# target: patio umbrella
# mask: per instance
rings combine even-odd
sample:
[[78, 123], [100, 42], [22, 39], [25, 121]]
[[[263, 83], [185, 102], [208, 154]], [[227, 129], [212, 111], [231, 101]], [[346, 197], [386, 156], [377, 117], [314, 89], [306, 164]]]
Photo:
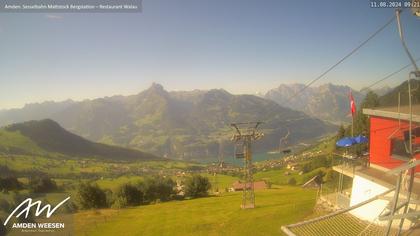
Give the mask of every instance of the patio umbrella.
[[341, 139], [336, 142], [336, 146], [343, 147], [349, 147], [356, 143], [357, 142], [353, 139], [355, 138], [349, 137], [345, 137]]
[[368, 138], [364, 136], [360, 135], [355, 137], [354, 138], [354, 139], [357, 144], [366, 143], [368, 142]]

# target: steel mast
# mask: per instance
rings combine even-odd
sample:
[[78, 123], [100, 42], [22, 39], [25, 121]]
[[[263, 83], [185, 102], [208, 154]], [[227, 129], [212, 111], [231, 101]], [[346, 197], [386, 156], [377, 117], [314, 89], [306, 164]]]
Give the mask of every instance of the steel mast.
[[232, 123], [231, 126], [235, 129], [236, 133], [232, 137], [232, 139], [235, 143], [235, 157], [239, 159], [244, 158], [243, 177], [243, 192], [241, 209], [255, 208], [255, 201], [254, 186], [253, 175], [252, 152], [252, 141], [258, 140], [264, 136], [264, 134], [258, 131], [258, 126], [263, 122], [249, 122], [245, 123]]

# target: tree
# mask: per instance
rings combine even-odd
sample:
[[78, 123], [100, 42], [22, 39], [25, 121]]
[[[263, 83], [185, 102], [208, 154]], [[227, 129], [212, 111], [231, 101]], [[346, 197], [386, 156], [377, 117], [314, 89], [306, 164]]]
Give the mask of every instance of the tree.
[[157, 187], [159, 199], [162, 201], [166, 201], [170, 200], [175, 193], [175, 189], [176, 183], [170, 178], [160, 178], [158, 182], [158, 186]]
[[211, 185], [208, 178], [207, 177], [203, 177], [199, 175], [194, 175], [186, 180], [185, 185], [185, 196], [193, 198], [208, 196], [208, 192], [211, 188]]
[[55, 191], [57, 190], [57, 186], [55, 181], [46, 176], [38, 177], [40, 176], [36, 176], [31, 178], [30, 177], [29, 186], [31, 191], [35, 193], [45, 193]]
[[10, 176], [9, 177], [1, 178], [0, 179], [0, 191], [4, 191], [7, 192], [13, 190], [17, 190], [21, 188], [22, 186], [21, 184], [16, 177]]
[[166, 201], [171, 199], [171, 198], [175, 193], [174, 189], [176, 185], [174, 181], [170, 178], [156, 177], [152, 178], [149, 178], [145, 179], [145, 181], [139, 184], [139, 189], [143, 192], [144, 200], [144, 201], [149, 202], [156, 201], [154, 200]]
[[288, 185], [292, 185], [292, 186], [296, 185], [297, 182], [295, 178], [293, 177], [291, 177], [288, 181]]
[[311, 160], [310, 165], [311, 163], [311, 170], [313, 170], [322, 167], [329, 167], [331, 165], [331, 161], [327, 156], [323, 155], [321, 156], [313, 157]]
[[9, 212], [9, 211], [11, 208], [11, 206], [9, 202], [5, 199], [0, 199], [0, 211]]
[[369, 91], [360, 105], [355, 119], [354, 122], [354, 133], [355, 135], [360, 134], [365, 134], [365, 135], [369, 136], [370, 126], [369, 120], [367, 116], [363, 114], [363, 109], [368, 108], [373, 108], [379, 106], [379, 98], [377, 94], [371, 91]]
[[346, 131], [343, 124], [341, 124], [337, 133], [337, 140], [338, 140], [345, 137]]
[[158, 198], [157, 191], [157, 183], [156, 179], [152, 178], [146, 178], [144, 181], [144, 182], [139, 183], [139, 189], [141, 189], [143, 193], [143, 199], [145, 202], [149, 202], [149, 203], [156, 200]]
[[14, 171], [10, 170], [10, 168], [8, 166], [4, 165], [0, 165], [0, 177], [3, 177], [12, 176], [16, 174]]
[[6, 235], [7, 231], [7, 229], [4, 225], [2, 219], [0, 219], [0, 236]]
[[106, 196], [104, 191], [96, 184], [85, 183], [81, 183], [78, 188], [76, 196], [81, 208], [83, 209], [102, 208], [107, 206]]
[[324, 179], [327, 184], [334, 185], [336, 182], [337, 176], [338, 178], [338, 173], [332, 169], [329, 169], [324, 177]]
[[312, 170], [311, 165], [311, 163], [305, 163], [302, 167], [302, 171], [303, 173], [307, 173], [311, 171]]
[[139, 189], [134, 186], [130, 184], [123, 184], [116, 190], [115, 195], [115, 199], [114, 206], [118, 208], [122, 208], [127, 206], [131, 206], [140, 205], [143, 201], [143, 194]]

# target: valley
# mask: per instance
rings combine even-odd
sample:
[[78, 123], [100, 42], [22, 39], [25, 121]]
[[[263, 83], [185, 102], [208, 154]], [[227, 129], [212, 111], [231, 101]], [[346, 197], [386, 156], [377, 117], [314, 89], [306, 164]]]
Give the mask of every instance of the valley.
[[[281, 153], [264, 154], [261, 159], [256, 155], [255, 172], [255, 180], [267, 182], [269, 189], [257, 191], [257, 210], [251, 215], [244, 215], [238, 207], [241, 191], [237, 192], [232, 190], [233, 183], [241, 180], [242, 170], [240, 161], [226, 157], [223, 167], [215, 169], [215, 162], [205, 163], [179, 161], [157, 157], [140, 151], [94, 143], [67, 131], [51, 120], [41, 120], [9, 125], [0, 130], [0, 180], [2, 190], [0, 194], [0, 219], [4, 220], [13, 205], [27, 196], [53, 204], [60, 202], [63, 197], [71, 196], [69, 205], [58, 216], [65, 218], [69, 215], [73, 219], [74, 229], [77, 235], [108, 235], [117, 234], [119, 222], [133, 216], [137, 220], [130, 220], [133, 234], [152, 235], [174, 235], [174, 230], [180, 235], [207, 235], [221, 229], [232, 235], [238, 235], [242, 233], [252, 233], [256, 235], [273, 234], [279, 230], [279, 225], [272, 221], [281, 217], [281, 222], [289, 223], [314, 214], [312, 209], [315, 203], [315, 190], [296, 188], [321, 172], [327, 173], [325, 167], [316, 166], [303, 174], [298, 171], [290, 171], [286, 169], [287, 163], [301, 160], [301, 165], [309, 161], [308, 155], [324, 155], [317, 151], [312, 153], [312, 148], [303, 148], [292, 155], [286, 156]], [[86, 208], [80, 203], [81, 187], [84, 183], [105, 193], [107, 204], [100, 207]], [[183, 196], [188, 180], [197, 175], [209, 180], [208, 194], [203, 198]], [[146, 194], [140, 205], [120, 205], [118, 194], [126, 186], [136, 186]], [[168, 198], [161, 198], [162, 195], [147, 195], [149, 191], [156, 191], [165, 185], [158, 185], [148, 190], [148, 185], [155, 184], [154, 179], [169, 185], [177, 191], [170, 190]], [[265, 229], [254, 228], [244, 229], [243, 225], [250, 217], [264, 217], [265, 224], [259, 226]], [[202, 215], [207, 212], [205, 219], [188, 223], [180, 230], [175, 230], [179, 223]], [[305, 197], [294, 201], [285, 200], [305, 193]], [[226, 218], [226, 214], [242, 220], [240, 224], [231, 217]], [[158, 223], [165, 223], [167, 227], [158, 227]], [[290, 185], [290, 179], [295, 179], [295, 183]], [[177, 215], [176, 220], [171, 219], [171, 215]], [[66, 144], [71, 144], [71, 153]], [[99, 226], [106, 231], [97, 231]], [[103, 149], [108, 150], [105, 155]]]
[[[225, 117], [220, 115], [230, 111], [232, 105], [214, 108], [214, 101], [227, 96], [235, 106], [242, 107], [242, 98], [222, 90], [207, 92], [165, 92], [161, 86], [155, 84], [147, 91], [142, 103], [150, 103], [149, 96], [154, 96], [153, 103], [169, 94], [180, 101], [202, 96], [197, 102], [206, 109], [193, 111], [189, 108], [179, 106], [190, 113], [180, 113], [178, 118], [164, 114], [174, 108], [164, 102], [164, 109], [157, 115], [156, 111], [162, 108], [150, 105], [148, 110], [139, 111], [146, 120], [139, 121], [130, 127], [145, 134], [141, 140], [147, 140], [149, 134], [152, 139], [175, 140], [180, 137], [187, 143], [177, 142], [167, 143], [168, 150], [174, 150], [161, 155], [153, 154], [129, 145], [117, 146], [111, 137], [95, 142], [71, 132], [52, 119], [43, 119], [10, 124], [0, 129], [0, 219], [4, 220], [13, 205], [29, 196], [55, 205], [67, 196], [71, 197], [68, 205], [60, 211], [59, 217], [73, 219], [67, 222], [76, 235], [116, 235], [122, 225], [129, 230], [130, 235], [272, 235], [280, 233], [280, 226], [322, 214], [325, 209], [314, 208], [321, 193], [318, 189], [300, 187], [314, 180], [322, 182], [324, 195], [336, 191], [338, 175], [331, 169], [341, 161], [336, 154], [344, 151], [336, 148], [335, 143], [340, 132], [350, 133], [349, 126], [335, 135], [336, 127], [322, 121], [277, 105], [273, 102], [252, 96], [245, 99], [246, 103], [255, 104], [255, 114], [270, 113], [264, 117], [269, 120], [263, 130], [268, 135], [263, 138], [273, 142], [255, 142], [256, 151], [253, 156], [253, 178], [256, 183], [264, 183], [264, 188], [255, 190], [256, 208], [249, 214], [239, 208], [242, 191], [239, 186], [243, 178], [243, 160], [234, 158], [232, 141], [228, 139], [233, 131], [223, 125], [233, 117], [255, 117], [236, 107], [233, 111], [242, 111], [236, 115]], [[185, 156], [185, 147], [199, 138], [201, 144], [190, 148], [201, 148], [201, 152], [191, 153], [194, 158], [180, 158], [175, 154], [182, 143]], [[184, 122], [192, 117], [205, 116], [210, 111], [216, 115], [191, 124]], [[385, 101], [388, 95], [380, 97], [371, 96], [361, 104], [369, 106], [372, 98], [377, 100], [375, 104]], [[275, 140], [291, 130], [292, 136], [285, 144]], [[79, 109], [80, 104], [72, 101], [68, 108]], [[244, 227], [256, 219], [259, 223], [254, 227]], [[362, 119], [356, 121], [359, 129], [364, 128]], [[313, 135], [314, 129], [323, 135]], [[260, 108], [263, 103], [271, 109]], [[312, 138], [306, 143], [305, 135]], [[212, 105], [206, 108], [203, 101]], [[286, 129], [280, 129], [284, 124], [288, 124]], [[350, 186], [347, 179], [343, 186]], [[210, 122], [203, 128], [202, 122]], [[184, 131], [186, 126], [192, 131]], [[211, 139], [213, 144], [205, 143]], [[156, 131], [157, 126], [163, 131]]]
[[293, 130], [289, 139], [290, 145], [313, 141], [322, 136], [335, 132], [336, 126], [294, 110], [280, 106], [272, 101], [250, 95], [233, 95], [222, 89], [167, 92], [160, 84], [153, 84], [150, 88], [138, 94], [129, 96], [117, 96], [86, 100], [79, 102], [67, 101], [60, 103], [51, 102], [42, 104], [33, 104], [18, 110], [12, 110], [0, 111], [0, 124], [4, 125], [28, 120], [51, 119], [67, 130], [82, 137], [92, 141], [141, 150], [162, 157], [179, 160], [206, 161], [216, 160], [220, 152], [231, 155], [233, 148], [230, 139], [233, 131], [230, 127], [230, 123], [239, 121], [260, 120], [265, 122], [262, 127], [266, 138], [255, 144], [255, 151], [261, 153], [278, 149], [279, 140], [286, 135], [288, 129]]

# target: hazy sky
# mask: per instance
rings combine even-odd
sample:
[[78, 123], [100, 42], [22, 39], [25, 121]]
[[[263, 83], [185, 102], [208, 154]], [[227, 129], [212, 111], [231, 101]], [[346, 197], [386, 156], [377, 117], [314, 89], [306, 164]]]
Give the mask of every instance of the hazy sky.
[[[150, 86], [153, 81], [160, 83], [168, 90], [180, 90], [222, 88], [234, 93], [248, 93], [263, 92], [280, 84], [294, 82], [306, 83], [317, 76], [356, 46], [387, 21], [394, 13], [394, 9], [371, 9], [367, 0], [252, 0], [143, 0], [143, 13], [119, 14], [0, 14], [0, 108], [19, 107], [26, 103], [48, 100], [80, 99], [123, 94], [135, 94]], [[349, 85], [358, 89], [409, 63], [400, 43], [395, 22], [352, 57], [315, 85], [330, 82]], [[406, 11], [402, 16], [408, 45], [416, 58], [420, 57], [420, 21]], [[392, 79], [387, 83], [396, 84], [407, 78], [407, 71]]]

